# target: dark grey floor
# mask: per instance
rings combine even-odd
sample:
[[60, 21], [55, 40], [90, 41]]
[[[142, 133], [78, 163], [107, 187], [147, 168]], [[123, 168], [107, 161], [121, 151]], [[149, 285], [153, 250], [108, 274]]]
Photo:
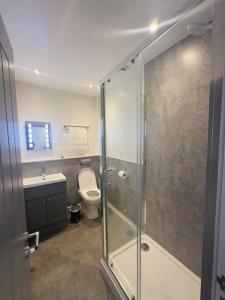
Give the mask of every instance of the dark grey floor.
[[100, 273], [100, 261], [102, 254], [101, 225], [100, 221], [92, 221], [85, 218], [78, 224], [70, 224], [67, 229], [40, 243], [39, 249], [32, 255], [31, 262], [32, 292], [33, 296], [33, 300], [73, 300], [114, 300], [114, 298], [108, 289]]

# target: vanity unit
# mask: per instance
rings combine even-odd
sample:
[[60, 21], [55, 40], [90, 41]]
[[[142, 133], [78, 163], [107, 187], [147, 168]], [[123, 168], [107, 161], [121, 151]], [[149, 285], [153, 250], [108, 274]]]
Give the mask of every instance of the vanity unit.
[[28, 178], [24, 178], [23, 181], [25, 201], [26, 212], [27, 226], [27, 231], [31, 233], [38, 230], [41, 238], [51, 234], [66, 227], [67, 225], [67, 208], [66, 185], [66, 178], [61, 172], [56, 174]]

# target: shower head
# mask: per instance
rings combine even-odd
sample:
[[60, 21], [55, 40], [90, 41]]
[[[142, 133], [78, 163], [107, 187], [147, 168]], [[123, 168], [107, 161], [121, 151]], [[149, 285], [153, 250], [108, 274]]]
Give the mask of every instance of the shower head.
[[187, 28], [188, 33], [195, 36], [200, 36], [204, 34], [211, 29], [212, 29], [212, 22], [210, 21], [211, 22], [203, 23], [196, 23], [188, 25]]

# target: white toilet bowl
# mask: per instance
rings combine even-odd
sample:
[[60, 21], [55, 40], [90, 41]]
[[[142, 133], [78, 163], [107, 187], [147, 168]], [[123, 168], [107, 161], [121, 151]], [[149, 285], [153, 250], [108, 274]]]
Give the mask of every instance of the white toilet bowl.
[[96, 219], [99, 215], [99, 210], [98, 212], [99, 205], [101, 201], [101, 195], [100, 191], [97, 186], [95, 173], [94, 172], [91, 168], [81, 168], [78, 177], [79, 189], [78, 191], [83, 201], [84, 207], [84, 212], [88, 219]]

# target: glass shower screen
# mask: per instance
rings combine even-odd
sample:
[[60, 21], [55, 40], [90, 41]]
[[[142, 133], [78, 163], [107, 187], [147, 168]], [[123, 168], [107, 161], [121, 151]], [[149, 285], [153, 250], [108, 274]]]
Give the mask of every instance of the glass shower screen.
[[105, 190], [103, 201], [105, 208], [105, 257], [108, 267], [130, 300], [181, 300], [200, 300], [201, 290], [203, 239], [208, 138], [211, 59], [213, 18], [212, 13], [213, 0], [205, 0], [178, 18], [178, 23], [172, 18], [170, 28], [162, 28], [165, 24], [169, 25], [170, 20], [158, 25], [163, 34], [157, 33], [150, 44], [132, 60], [113, 74], [109, 80], [104, 83], [104, 138], [105, 146], [103, 175]]
[[143, 76], [143, 92], [145, 99], [145, 184], [143, 192], [143, 196], [146, 206], [146, 228], [142, 234], [141, 243], [147, 245], [147, 251], [141, 251], [141, 300], [149, 300], [151, 295], [154, 300], [170, 299], [177, 300], [200, 300], [204, 219], [205, 205], [205, 193], [208, 141], [209, 103], [212, 38], [212, 16], [211, 1], [203, 1], [196, 9], [188, 13], [184, 18], [165, 33], [141, 53]]
[[[105, 84], [105, 144], [106, 148], [105, 159], [106, 159], [104, 172], [106, 183], [107, 237], [107, 246], [108, 264], [122, 287], [129, 296], [130, 299], [136, 299], [137, 287], [137, 223], [139, 205], [138, 190], [138, 112], [137, 77], [137, 62], [132, 60], [111, 78]], [[126, 273], [128, 266], [133, 269], [128, 279]]]

